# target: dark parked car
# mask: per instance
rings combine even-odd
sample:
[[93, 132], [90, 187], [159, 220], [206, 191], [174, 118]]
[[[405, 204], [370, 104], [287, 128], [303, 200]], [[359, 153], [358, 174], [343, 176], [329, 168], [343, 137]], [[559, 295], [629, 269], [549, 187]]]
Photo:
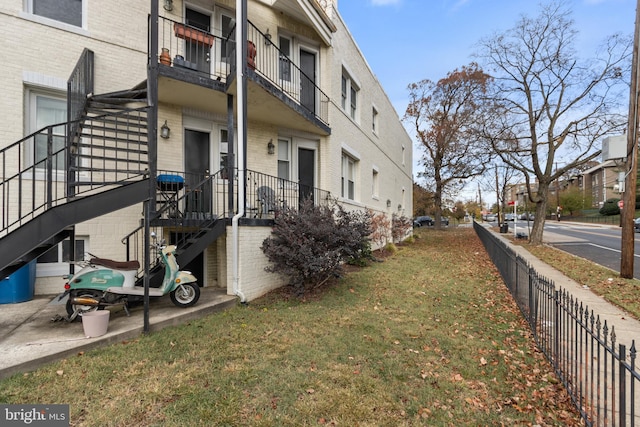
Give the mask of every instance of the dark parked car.
[[[414, 219], [413, 223], [414, 227], [428, 226], [432, 226], [435, 224], [435, 220], [432, 217], [428, 216], [419, 216]], [[447, 217], [441, 217], [441, 225], [449, 226], [449, 218]]]
[[413, 222], [414, 227], [431, 226], [434, 224], [433, 219], [429, 216], [419, 216], [415, 218]]

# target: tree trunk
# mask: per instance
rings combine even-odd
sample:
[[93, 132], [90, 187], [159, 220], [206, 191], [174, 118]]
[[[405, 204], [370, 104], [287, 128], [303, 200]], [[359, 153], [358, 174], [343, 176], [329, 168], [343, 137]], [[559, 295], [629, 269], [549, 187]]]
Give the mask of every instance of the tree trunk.
[[539, 245], [543, 243], [543, 237], [544, 225], [546, 220], [546, 216], [548, 192], [548, 184], [544, 184], [540, 183], [538, 187], [538, 196], [541, 198], [536, 203], [535, 216], [529, 242], [533, 245]]

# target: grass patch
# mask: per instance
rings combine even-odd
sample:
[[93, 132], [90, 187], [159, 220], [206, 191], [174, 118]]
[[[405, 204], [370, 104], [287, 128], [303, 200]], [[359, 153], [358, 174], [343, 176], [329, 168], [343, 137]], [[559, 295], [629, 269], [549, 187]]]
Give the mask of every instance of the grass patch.
[[495, 426], [506, 425], [581, 426], [578, 416], [542, 354], [535, 347], [527, 326], [471, 227], [447, 230], [420, 230], [414, 243], [398, 246], [396, 253], [363, 269], [353, 268], [337, 283], [301, 300], [280, 290], [250, 303], [193, 322], [54, 363], [33, 372], [0, 381], [0, 403], [69, 403], [72, 426], [308, 426], [312, 425], [363, 426]]
[[601, 296], [611, 303], [624, 310], [636, 319], [640, 319], [640, 281], [636, 279], [624, 279], [620, 277], [619, 273], [590, 261], [565, 252], [561, 250], [548, 245], [531, 245], [524, 243], [524, 247], [535, 256], [580, 284], [588, 286], [594, 293]]

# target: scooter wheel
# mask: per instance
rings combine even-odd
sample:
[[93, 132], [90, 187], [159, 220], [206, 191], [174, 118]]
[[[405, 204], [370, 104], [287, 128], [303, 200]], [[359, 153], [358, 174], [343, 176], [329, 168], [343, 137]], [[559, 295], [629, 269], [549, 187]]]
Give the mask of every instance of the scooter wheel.
[[196, 282], [191, 283], [185, 283], [177, 287], [174, 291], [170, 293], [171, 300], [176, 306], [185, 308], [190, 307], [196, 304], [199, 299], [200, 295], [200, 289]]
[[[83, 305], [76, 305], [71, 303], [71, 299], [74, 297], [78, 297], [101, 298], [102, 292], [94, 290], [81, 290], [74, 293], [72, 292], [69, 296], [69, 298], [66, 304], [66, 310], [69, 317], [71, 318], [77, 310], [77, 314], [80, 315], [87, 312], [95, 311], [100, 308], [95, 306]], [[81, 317], [79, 315], [72, 320], [77, 320]]]

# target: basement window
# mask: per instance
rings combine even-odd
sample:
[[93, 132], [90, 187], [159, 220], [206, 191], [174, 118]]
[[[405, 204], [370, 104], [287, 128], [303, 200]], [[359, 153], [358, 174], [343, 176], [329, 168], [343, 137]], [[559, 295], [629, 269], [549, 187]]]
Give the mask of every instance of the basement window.
[[[37, 259], [37, 264], [36, 275], [39, 277], [56, 276], [68, 274], [69, 270], [70, 254], [70, 240], [66, 239], [53, 247], [43, 254]], [[89, 249], [89, 239], [87, 235], [86, 237], [76, 237], [75, 244], [75, 261], [80, 261], [84, 259], [85, 254]]]

